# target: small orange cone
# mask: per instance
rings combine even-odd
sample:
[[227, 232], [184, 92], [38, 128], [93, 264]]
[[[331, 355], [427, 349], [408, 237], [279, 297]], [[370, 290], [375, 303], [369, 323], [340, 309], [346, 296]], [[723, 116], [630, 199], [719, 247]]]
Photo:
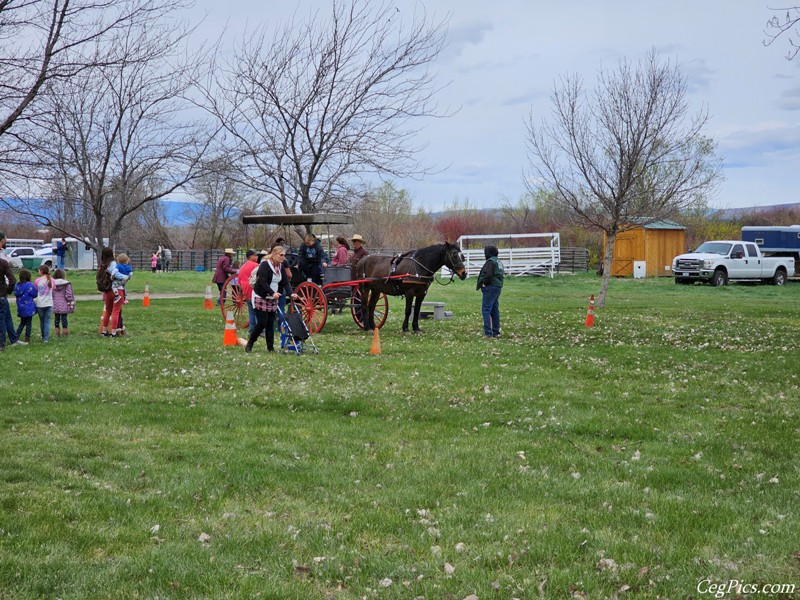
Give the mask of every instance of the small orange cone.
[[227, 311], [224, 335], [223, 340], [223, 346], [236, 346], [240, 344], [236, 333], [236, 326], [234, 320], [234, 316], [232, 311]]
[[594, 306], [595, 302], [594, 295], [591, 295], [587, 312], [585, 323], [585, 327], [594, 327]]
[[373, 331], [373, 338], [370, 350], [370, 355], [381, 355], [381, 348], [379, 332], [379, 328], [375, 327]]
[[145, 286], [143, 302], [143, 306], [145, 307], [149, 307], [150, 305], [149, 289], [149, 285], [147, 283]]
[[214, 309], [212, 292], [210, 283], [206, 286], [203, 309], [208, 310], [212, 310]]

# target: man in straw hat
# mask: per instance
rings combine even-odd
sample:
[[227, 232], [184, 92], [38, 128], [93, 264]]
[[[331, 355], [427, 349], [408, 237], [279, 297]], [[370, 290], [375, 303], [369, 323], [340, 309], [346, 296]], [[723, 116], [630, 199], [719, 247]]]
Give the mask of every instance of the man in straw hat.
[[[226, 248], [223, 255], [218, 261], [212, 280], [212, 282], [217, 284], [219, 291], [221, 295], [226, 279], [237, 272], [232, 266], [232, 258], [236, 253], [234, 249], [230, 248]], [[218, 298], [217, 304], [219, 304], [219, 300]]]
[[359, 234], [354, 234], [351, 239], [353, 246], [353, 254], [350, 258], [349, 264], [353, 273], [355, 272], [355, 267], [361, 259], [369, 254], [369, 253], [364, 246], [364, 238]]

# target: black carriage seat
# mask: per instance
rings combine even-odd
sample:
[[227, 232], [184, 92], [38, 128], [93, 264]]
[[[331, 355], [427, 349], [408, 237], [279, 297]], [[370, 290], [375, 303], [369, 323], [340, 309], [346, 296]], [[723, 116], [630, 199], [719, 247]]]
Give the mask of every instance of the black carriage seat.
[[[347, 282], [352, 280], [351, 268], [348, 266], [327, 266], [324, 271], [324, 282], [326, 286], [339, 283]], [[342, 302], [351, 296], [353, 289], [349, 286], [344, 285], [340, 286], [327, 287], [325, 293], [329, 300], [333, 302], [335, 310], [341, 312], [343, 306]]]
[[353, 279], [350, 266], [328, 266], [324, 271], [324, 280], [325, 284], [338, 283], [349, 281]]

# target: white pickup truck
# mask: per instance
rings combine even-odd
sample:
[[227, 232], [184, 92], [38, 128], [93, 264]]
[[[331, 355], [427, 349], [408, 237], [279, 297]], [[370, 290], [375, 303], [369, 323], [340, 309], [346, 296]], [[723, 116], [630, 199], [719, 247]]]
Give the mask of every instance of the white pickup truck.
[[675, 257], [672, 266], [673, 275], [676, 284], [688, 284], [697, 281], [707, 281], [713, 286], [726, 285], [729, 280], [744, 281], [761, 281], [779, 285], [786, 283], [788, 277], [793, 277], [795, 273], [794, 259], [790, 257], [764, 257], [755, 243], [738, 241], [723, 240], [705, 242], [693, 252]]

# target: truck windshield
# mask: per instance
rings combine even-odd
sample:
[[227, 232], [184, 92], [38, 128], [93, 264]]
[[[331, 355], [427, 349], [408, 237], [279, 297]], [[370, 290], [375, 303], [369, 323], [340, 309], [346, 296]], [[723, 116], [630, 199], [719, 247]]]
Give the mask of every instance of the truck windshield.
[[702, 244], [697, 248], [696, 253], [710, 253], [723, 255], [727, 255], [731, 248], [731, 244], [727, 243], [713, 242], [707, 242]]

